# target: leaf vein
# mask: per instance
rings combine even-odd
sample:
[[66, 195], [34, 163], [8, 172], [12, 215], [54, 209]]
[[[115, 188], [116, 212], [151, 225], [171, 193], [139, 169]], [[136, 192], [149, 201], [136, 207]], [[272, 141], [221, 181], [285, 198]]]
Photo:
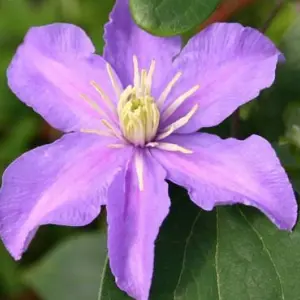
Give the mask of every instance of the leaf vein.
[[106, 257], [102, 271], [102, 274], [101, 275], [99, 288], [98, 297], [97, 299], [100, 300], [102, 299], [102, 292], [104, 281], [105, 273], [107, 268], [108, 262], [108, 254]]
[[174, 300], [178, 299], [177, 298], [176, 293], [181, 281], [185, 267], [187, 251], [188, 245], [192, 237], [194, 229], [199, 218], [201, 213], [201, 210], [196, 216], [192, 224], [190, 232], [186, 240], [185, 244], [183, 257], [182, 264], [179, 276], [178, 281], [174, 290], [173, 297]]
[[219, 250], [219, 231], [218, 210], [216, 207], [216, 242], [215, 257], [215, 261], [216, 277], [217, 291], [218, 295], [218, 299], [221, 300], [220, 283], [220, 278], [218, 262]]
[[240, 208], [238, 208], [240, 213], [245, 220], [246, 222], [249, 226], [254, 232], [257, 236], [258, 238], [261, 242], [263, 246], [263, 248], [267, 255], [274, 269], [280, 285], [281, 295], [281, 299], [284, 300], [285, 300], [285, 298], [282, 281], [281, 277], [278, 271], [274, 261], [269, 250], [264, 242], [263, 238], [257, 229], [251, 224], [246, 216], [242, 211]]

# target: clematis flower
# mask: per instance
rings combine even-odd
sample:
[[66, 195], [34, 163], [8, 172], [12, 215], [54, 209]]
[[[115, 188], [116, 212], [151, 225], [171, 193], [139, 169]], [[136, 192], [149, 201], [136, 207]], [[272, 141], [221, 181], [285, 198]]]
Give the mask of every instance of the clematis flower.
[[82, 29], [70, 24], [54, 24], [30, 29], [12, 61], [7, 72], [9, 86], [19, 99], [39, 113], [49, 124], [66, 134], [52, 144], [39, 147], [24, 154], [13, 162], [4, 173], [0, 197], [0, 234], [5, 246], [15, 259], [20, 259], [40, 225], [49, 224], [80, 226], [90, 223], [98, 216], [102, 204], [107, 206], [109, 262], [118, 287], [137, 300], [148, 300], [153, 271], [154, 245], [160, 227], [169, 212], [168, 180], [186, 188], [192, 201], [202, 209], [211, 210], [217, 205], [240, 203], [258, 208], [281, 229], [291, 230], [297, 218], [297, 207], [293, 191], [287, 176], [269, 143], [261, 137], [254, 135], [245, 140], [223, 139], [211, 134], [197, 133], [199, 129], [219, 124], [241, 105], [256, 97], [262, 89], [269, 87], [273, 82], [280, 53], [270, 40], [256, 30], [236, 24], [219, 23], [210, 26], [192, 38], [182, 50], [180, 37], [165, 38], [152, 36], [137, 27], [130, 17], [127, 0], [118, 0], [110, 16], [110, 21], [105, 27], [105, 46], [103, 58], [96, 54], [93, 44]]

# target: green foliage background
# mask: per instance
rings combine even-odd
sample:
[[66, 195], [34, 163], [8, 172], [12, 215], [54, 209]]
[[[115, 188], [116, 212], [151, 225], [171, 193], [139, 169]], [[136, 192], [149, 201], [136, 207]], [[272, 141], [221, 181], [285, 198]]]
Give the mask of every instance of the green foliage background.
[[[295, 300], [300, 299], [300, 225], [296, 226], [294, 233], [279, 232], [259, 211], [242, 207], [219, 208], [210, 213], [202, 211], [189, 202], [187, 194], [173, 185], [170, 190], [173, 204], [171, 212], [163, 227], [157, 242], [155, 271], [151, 299], [166, 300], [170, 299], [237, 300]], [[0, 243], [0, 299], [90, 300], [103, 299], [130, 299], [116, 288], [107, 264], [105, 238], [105, 217], [101, 216], [92, 224], [84, 228], [73, 228], [50, 226], [41, 228], [21, 263], [14, 262]], [[100, 54], [103, 47], [103, 26], [113, 5], [113, 0], [0, 0], [0, 174], [9, 163], [23, 152], [42, 144], [55, 140], [60, 134], [47, 126], [40, 117], [16, 99], [7, 86], [6, 69], [17, 47], [30, 27], [55, 22], [71, 22], [83, 27], [93, 39]], [[240, 120], [238, 124], [230, 118], [212, 131], [224, 137], [232, 136], [233, 131], [232, 124], [236, 124], [234, 131], [242, 139], [254, 133], [267, 138], [275, 148], [292, 181], [295, 191], [300, 193], [300, 33], [299, 2], [287, 1], [265, 32], [285, 54], [286, 63], [279, 66], [275, 84], [269, 89], [262, 92], [257, 101], [253, 101], [240, 109]], [[275, 4], [276, 0], [259, 0], [233, 16], [231, 20], [258, 28], [263, 27]], [[144, 20], [138, 15], [141, 10], [134, 8], [135, 19]], [[151, 23], [148, 18], [144, 26], [151, 32]], [[152, 29], [156, 33], [163, 34], [163, 27]], [[190, 36], [196, 31], [192, 28], [184, 37]], [[171, 34], [167, 23], [166, 35]], [[134, 0], [134, 5], [138, 5], [140, 1]], [[190, 29], [193, 25], [187, 24], [186, 28]]]

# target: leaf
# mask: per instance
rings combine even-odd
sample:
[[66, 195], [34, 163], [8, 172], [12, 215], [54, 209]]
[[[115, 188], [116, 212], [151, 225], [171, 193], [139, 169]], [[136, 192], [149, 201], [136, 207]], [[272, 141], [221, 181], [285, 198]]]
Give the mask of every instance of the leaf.
[[17, 263], [14, 261], [5, 248], [1, 242], [0, 244], [0, 266], [1, 264], [0, 273], [0, 293], [4, 292], [5, 295], [15, 295], [19, 293], [22, 289]]
[[299, 45], [300, 41], [299, 42], [300, 34], [300, 18], [298, 17], [293, 23], [290, 27], [288, 31], [285, 35], [281, 43], [281, 45], [285, 51], [285, 55], [287, 59], [287, 64], [292, 67], [298, 69], [300, 68], [300, 56], [299, 51], [296, 50], [299, 49]]
[[113, 276], [109, 267], [109, 263], [107, 259], [107, 263], [105, 271], [102, 278], [97, 300], [128, 300], [132, 299], [128, 296], [116, 286], [115, 280]]
[[106, 266], [106, 235], [97, 231], [96, 233], [87, 233], [76, 236], [66, 240], [30, 269], [24, 273], [24, 281], [31, 287], [45, 300], [72, 300], [76, 299], [93, 300], [97, 299], [97, 296], [102, 273]]
[[186, 1], [178, 0], [130, 0], [130, 6], [133, 18], [137, 24], [139, 26], [145, 30], [153, 34], [163, 36], [169, 36], [181, 34], [199, 25], [210, 16], [220, 2], [222, 0], [184, 0]]
[[[284, 3], [280, 10], [268, 29], [267, 29], [266, 33], [277, 45], [277, 42], [281, 40], [282, 36], [286, 33], [286, 30], [290, 27], [297, 17], [298, 15], [297, 9], [295, 4], [287, 2], [285, 3]], [[275, 4], [273, 7], [276, 5], [276, 1]]]
[[[211, 212], [203, 211], [191, 202], [183, 190], [172, 186], [172, 205], [170, 213], [162, 228], [156, 244], [155, 270], [151, 293], [150, 300], [245, 300], [253, 299], [276, 300], [296, 300], [300, 292], [298, 283], [300, 279], [300, 227], [298, 226], [293, 233], [280, 231], [262, 214], [255, 209], [240, 206], [226, 207], [219, 207]], [[99, 300], [126, 300], [131, 299], [118, 289], [110, 272], [107, 268]]]
[[10, 162], [23, 152], [27, 150], [29, 146], [30, 142], [36, 134], [38, 130], [38, 122], [36, 118], [31, 115], [27, 116], [24, 115], [23, 118], [16, 123], [12, 124], [8, 134], [1, 139], [0, 158], [0, 171], [5, 170], [3, 169], [7, 166], [7, 162]]
[[300, 195], [300, 150], [296, 145], [295, 147], [295, 143], [291, 144], [289, 139], [286, 142], [286, 138], [284, 138], [284, 142], [273, 145], [275, 149], [280, 160], [288, 174], [293, 186], [294, 190]]
[[269, 220], [255, 209], [237, 206], [229, 207], [220, 207], [211, 212], [202, 211], [184, 196], [173, 201], [171, 212], [162, 229], [157, 245], [156, 266], [151, 299], [160, 300], [188, 300], [192, 299], [211, 300], [244, 300], [253, 299], [276, 300], [296, 300], [299, 295], [300, 289], [298, 283], [300, 279], [300, 230], [298, 226], [293, 233], [279, 231]]

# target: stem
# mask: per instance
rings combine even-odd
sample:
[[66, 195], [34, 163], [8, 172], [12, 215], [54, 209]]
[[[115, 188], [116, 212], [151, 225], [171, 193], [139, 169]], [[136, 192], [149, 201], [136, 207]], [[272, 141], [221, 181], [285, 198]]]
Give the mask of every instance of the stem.
[[285, 0], [277, 0], [277, 2], [274, 8], [271, 12], [268, 18], [265, 23], [261, 28], [261, 32], [264, 33], [266, 32], [272, 23], [273, 21], [276, 17], [285, 3]]
[[216, 10], [205, 22], [200, 25], [199, 30], [200, 30], [211, 24], [215, 22], [223, 22], [229, 20], [232, 15], [253, 3], [259, 1], [257, 0], [223, 0]]

